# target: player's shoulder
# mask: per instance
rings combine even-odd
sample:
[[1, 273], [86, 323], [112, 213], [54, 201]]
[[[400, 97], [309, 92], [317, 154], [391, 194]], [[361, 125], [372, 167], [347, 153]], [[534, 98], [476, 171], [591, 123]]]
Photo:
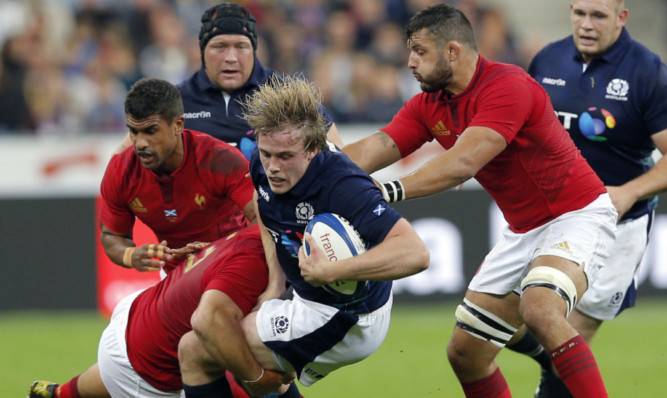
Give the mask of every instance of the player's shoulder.
[[333, 174], [365, 174], [349, 157], [346, 153], [343, 152], [337, 147], [333, 143], [327, 142], [327, 148], [322, 151], [325, 161], [326, 167], [330, 168], [333, 172]]
[[316, 182], [324, 187], [331, 192], [362, 189], [368, 185], [374, 185], [369, 175], [356, 165], [343, 151], [326, 149], [323, 153], [325, 160], [321, 170], [317, 174], [318, 176]]
[[657, 73], [660, 68], [665, 66], [659, 55], [654, 52], [641, 43], [631, 38], [629, 45], [628, 56], [623, 58], [633, 63], [633, 70], [651, 73]]
[[236, 169], [241, 169], [246, 174], [248, 167], [248, 161], [238, 148], [205, 133], [193, 130], [184, 129], [183, 133], [185, 144], [188, 149], [188, 156], [191, 156], [199, 169], [217, 173], [229, 174]]
[[190, 129], [184, 129], [183, 134], [184, 138], [191, 141], [193, 145], [198, 146], [210, 147], [223, 148], [234, 148], [233, 146], [204, 132]]
[[565, 55], [563, 53], [567, 51], [571, 52], [575, 50], [574, 41], [573, 37], [571, 35], [561, 39], [547, 43], [544, 47], [537, 52], [534, 58], [537, 59], [546, 59], [561, 58]]
[[131, 146], [120, 152], [113, 154], [109, 161], [101, 182], [101, 186], [103, 190], [109, 189], [115, 192], [125, 191], [129, 186], [133, 185], [145, 170], [139, 161], [132, 146]]
[[581, 68], [579, 64], [574, 61], [577, 53], [572, 36], [569, 36], [562, 39], [555, 41], [549, 43], [539, 50], [532, 59], [528, 68], [528, 73], [533, 77], [539, 73], [544, 73], [545, 71], [562, 72], [574, 67]]
[[481, 69], [478, 73], [479, 74], [478, 78], [481, 83], [490, 84], [505, 84], [504, 80], [513, 78], [524, 79], [527, 75], [526, 71], [518, 65], [492, 61], [484, 60]]
[[135, 152], [134, 147], [130, 145], [130, 146], [121, 151], [117, 153], [113, 154], [109, 161], [107, 168], [109, 170], [114, 170], [118, 174], [124, 174], [133, 169], [138, 167], [142, 167], [139, 162]]
[[255, 223], [239, 230], [229, 235], [226, 239], [235, 241], [235, 244], [245, 246], [243, 247], [253, 246], [257, 246], [261, 249], [262, 245], [261, 234], [259, 227], [259, 225]]
[[516, 95], [522, 97], [528, 95], [535, 89], [535, 82], [525, 70], [517, 65], [490, 61], [486, 61], [482, 66], [482, 70], [478, 74], [468, 90], [473, 93], [471, 101], [487, 101], [490, 96], [494, 97], [501, 93], [504, 95]]
[[188, 98], [196, 96], [197, 91], [199, 91], [196, 83], [196, 79], [199, 72], [195, 72], [189, 77], [180, 82], [176, 86], [180, 93], [182, 97]]

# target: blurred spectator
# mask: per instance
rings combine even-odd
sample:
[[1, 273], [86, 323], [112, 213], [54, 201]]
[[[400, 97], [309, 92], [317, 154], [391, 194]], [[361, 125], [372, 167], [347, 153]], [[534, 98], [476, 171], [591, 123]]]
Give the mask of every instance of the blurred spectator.
[[[122, 105], [125, 91], [141, 77], [158, 77], [177, 83], [198, 70], [201, 64], [197, 36], [203, 11], [222, 0], [0, 0], [0, 47], [3, 51], [0, 69], [0, 132], [23, 131], [44, 134], [82, 134], [94, 132], [119, 132], [125, 130]], [[442, 0], [232, 0], [249, 8], [257, 18], [260, 43], [257, 56], [263, 64], [284, 73], [302, 72], [321, 87], [325, 104], [337, 123], [381, 122], [420, 89], [406, 66], [408, 54], [403, 36], [403, 22], [417, 11]], [[525, 43], [519, 48], [502, 9], [495, 8], [492, 2], [472, 0], [452, 0], [469, 17], [476, 31], [480, 53], [491, 60], [524, 65], [535, 51]]]
[[4, 44], [0, 53], [0, 134], [14, 132], [14, 131], [22, 133], [34, 129], [30, 119], [30, 114], [24, 92], [25, 70], [21, 65], [21, 60], [16, 59], [15, 51], [17, 38], [12, 38], [3, 42]]
[[149, 76], [166, 80], [174, 84], [180, 83], [192, 73], [188, 68], [188, 52], [186, 48], [186, 30], [183, 23], [170, 7], [165, 3], [154, 8], [149, 15], [148, 21], [149, 31], [152, 42], [139, 53], [139, 68], [143, 76]]
[[379, 24], [373, 34], [369, 49], [374, 58], [381, 63], [393, 65], [400, 68], [404, 68], [406, 64], [409, 53], [406, 44], [403, 39], [404, 33], [403, 28], [396, 23], [390, 22]]

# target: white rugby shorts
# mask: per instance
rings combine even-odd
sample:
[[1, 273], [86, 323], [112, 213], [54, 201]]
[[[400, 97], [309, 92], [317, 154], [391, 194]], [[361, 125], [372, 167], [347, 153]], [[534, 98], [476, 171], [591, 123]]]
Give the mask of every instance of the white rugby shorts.
[[333, 307], [301, 298], [295, 292], [292, 300], [275, 299], [264, 302], [257, 313], [256, 325], [260, 339], [273, 351], [273, 358], [279, 370], [286, 372], [296, 371], [299, 382], [305, 386], [310, 386], [338, 368], [360, 361], [369, 356], [378, 349], [385, 337], [389, 327], [393, 296], [380, 308], [368, 314], [348, 314]]
[[[636, 219], [625, 220], [617, 225], [616, 239], [609, 249], [609, 256], [605, 262], [604, 267], [598, 272], [597, 276], [577, 305], [575, 309], [590, 317], [603, 321], [613, 319], [625, 308], [633, 306], [636, 290], [636, 278], [642, 258], [648, 243], [648, 227], [651, 216], [647, 214]], [[625, 301], [626, 295], [630, 295], [630, 304]]]
[[111, 397], [146, 398], [184, 398], [185, 396], [182, 390], [169, 392], [165, 392], [157, 389], [144, 380], [133, 368], [128, 358], [125, 336], [129, 313], [133, 300], [144, 290], [140, 290], [127, 296], [118, 303], [113, 312], [109, 324], [102, 334], [98, 349], [98, 363], [102, 380]]
[[469, 289], [473, 291], [492, 294], [503, 295], [513, 291], [521, 295], [520, 284], [527, 274], [532, 261], [539, 256], [550, 255], [561, 257], [583, 266], [590, 286], [595, 279], [596, 275], [606, 260], [615, 236], [617, 213], [608, 194], [606, 192], [582, 209], [566, 213], [545, 224], [525, 233], [516, 233], [505, 227], [500, 240], [492, 249], [469, 284]]

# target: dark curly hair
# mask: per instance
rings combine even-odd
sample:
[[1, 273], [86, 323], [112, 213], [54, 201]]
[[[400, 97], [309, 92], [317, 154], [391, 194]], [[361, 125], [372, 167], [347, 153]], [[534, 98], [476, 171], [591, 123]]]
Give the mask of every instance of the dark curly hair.
[[408, 42], [414, 33], [420, 30], [425, 29], [429, 32], [439, 47], [443, 46], [451, 40], [456, 40], [470, 49], [477, 50], [473, 29], [469, 21], [461, 10], [446, 4], [436, 4], [420, 11], [411, 18], [407, 24], [405, 31], [405, 38]]
[[126, 97], [124, 104], [125, 114], [140, 120], [154, 115], [158, 115], [164, 120], [169, 123], [184, 113], [184, 108], [180, 93], [176, 87], [170, 83], [164, 80], [155, 78], [142, 78], [133, 85]]

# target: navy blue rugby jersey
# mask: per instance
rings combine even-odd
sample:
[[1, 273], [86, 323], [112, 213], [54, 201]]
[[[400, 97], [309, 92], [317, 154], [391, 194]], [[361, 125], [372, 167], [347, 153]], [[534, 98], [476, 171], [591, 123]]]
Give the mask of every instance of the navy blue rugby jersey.
[[[572, 36], [550, 44], [540, 51], [532, 61], [528, 71], [548, 92], [557, 115], [588, 162], [606, 185], [617, 186], [637, 177], [653, 167], [652, 153], [655, 148], [651, 135], [667, 129], [667, 68], [658, 56], [631, 38], [624, 28], [617, 42], [602, 56], [592, 61], [584, 71], [584, 61], [576, 48]], [[636, 218], [653, 210], [657, 203], [657, 197], [637, 202], [622, 218]]]
[[370, 312], [385, 304], [391, 291], [392, 281], [369, 281], [360, 299], [334, 293], [321, 287], [312, 286], [301, 277], [298, 262], [298, 253], [307, 223], [314, 215], [325, 212], [335, 213], [347, 219], [360, 234], [369, 249], [382, 241], [401, 216], [385, 202], [380, 191], [369, 176], [333, 145], [329, 143], [329, 148], [319, 153], [313, 158], [304, 175], [291, 190], [283, 194], [277, 195], [271, 190], [257, 150], [253, 155], [250, 162], [250, 171], [253, 182], [258, 193], [258, 207], [262, 221], [271, 234], [276, 245], [277, 256], [288, 281], [293, 285], [296, 292], [303, 298], [344, 309], [350, 309], [350, 304], [354, 304], [353, 312], [358, 313]]
[[[255, 56], [253, 71], [248, 81], [231, 95], [228, 106], [225, 102], [222, 90], [213, 84], [206, 74], [203, 66], [189, 78], [178, 85], [184, 105], [185, 117], [185, 128], [202, 132], [210, 135], [240, 149], [248, 160], [256, 146], [255, 137], [251, 128], [242, 117], [242, 108], [239, 101], [243, 101], [263, 84], [267, 82], [278, 71], [262, 66], [259, 60]], [[329, 126], [334, 122], [324, 107], [321, 111], [325, 117]]]

